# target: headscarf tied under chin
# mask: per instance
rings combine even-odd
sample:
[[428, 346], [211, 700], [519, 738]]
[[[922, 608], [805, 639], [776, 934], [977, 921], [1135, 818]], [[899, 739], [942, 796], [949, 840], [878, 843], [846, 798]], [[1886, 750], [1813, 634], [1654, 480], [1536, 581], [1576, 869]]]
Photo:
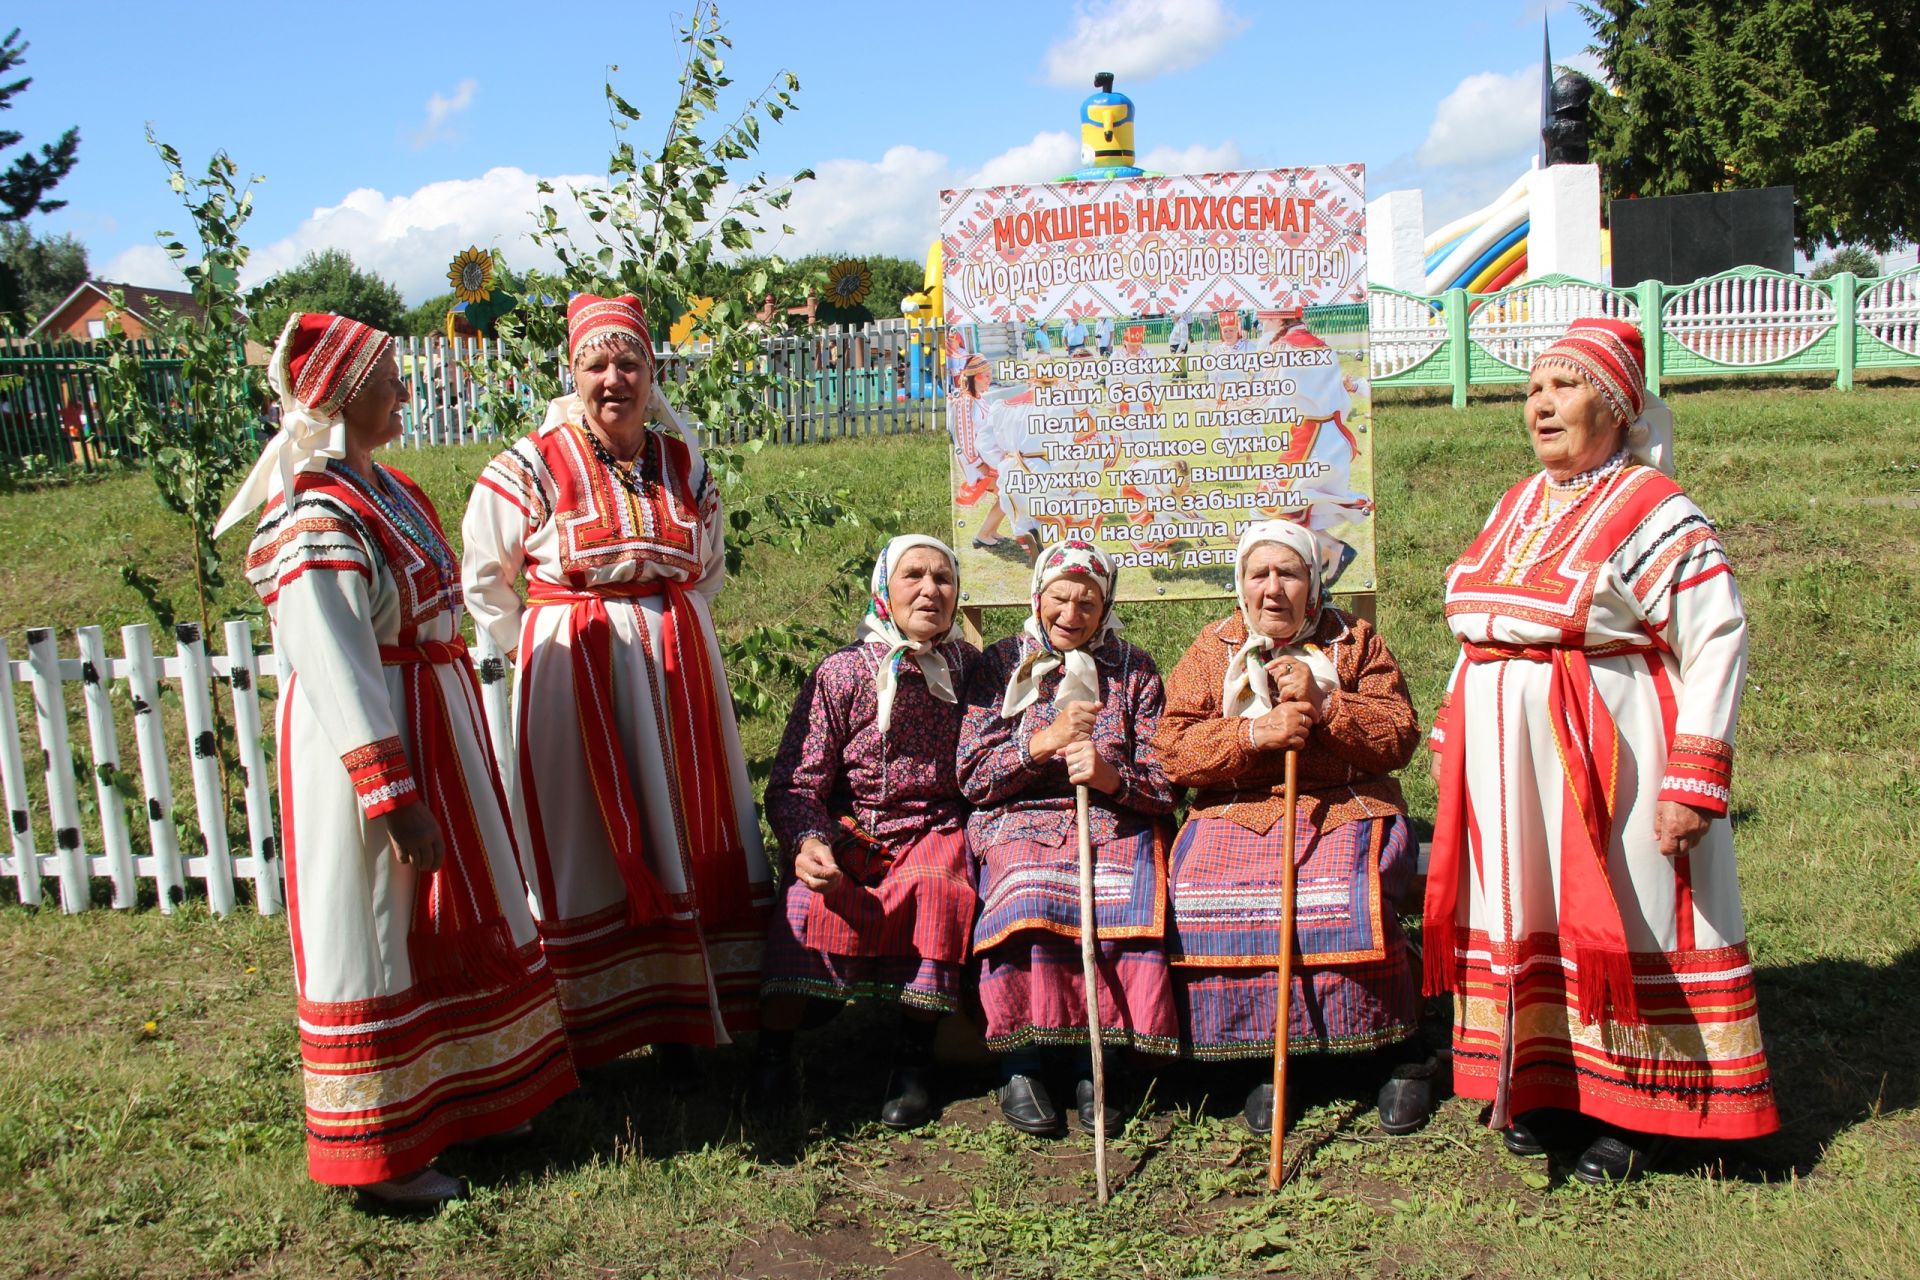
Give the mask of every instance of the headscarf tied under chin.
[[216, 538], [264, 504], [283, 494], [290, 500], [298, 473], [322, 469], [328, 461], [346, 456], [344, 408], [393, 345], [392, 336], [344, 316], [296, 312], [290, 316], [274, 348], [268, 368], [268, 381], [282, 408], [281, 424], [214, 527]]
[[[1047, 548], [1034, 567], [1031, 596], [1032, 610], [1022, 629], [1035, 646], [1012, 672], [1003, 699], [1001, 715], [1008, 718], [1018, 715], [1037, 700], [1040, 680], [1053, 670], [1064, 667], [1064, 674], [1052, 701], [1057, 705], [1075, 701], [1099, 701], [1098, 671], [1089, 651], [1119, 629], [1111, 611], [1119, 572], [1108, 557], [1093, 544], [1072, 539]], [[1101, 592], [1101, 619], [1093, 635], [1079, 648], [1062, 654], [1054, 649], [1039, 618], [1041, 594], [1055, 581], [1071, 575]]]
[[876, 561], [870, 581], [870, 605], [857, 633], [857, 642], [880, 646], [885, 650], [876, 675], [877, 727], [883, 736], [889, 730], [901, 662], [910, 660], [919, 668], [933, 697], [952, 704], [957, 701], [949, 667], [937, 647], [960, 638], [962, 633], [956, 618], [945, 635], [917, 643], [904, 635], [893, 618], [889, 598], [890, 574], [910, 550], [921, 547], [933, 549], [945, 556], [954, 574], [957, 595], [960, 568], [954, 551], [940, 540], [922, 535], [902, 535], [889, 540]]
[[[1330, 658], [1316, 645], [1305, 642], [1318, 627], [1322, 606], [1320, 559], [1314, 533], [1303, 526], [1288, 520], [1271, 520], [1250, 526], [1241, 537], [1236, 552], [1236, 585], [1241, 615], [1249, 637], [1229, 660], [1222, 686], [1222, 717], [1258, 717], [1273, 708], [1272, 688], [1265, 663], [1283, 655], [1305, 663], [1314, 682], [1325, 693], [1338, 689], [1338, 674]], [[1293, 551], [1303, 561], [1310, 578], [1305, 612], [1300, 627], [1284, 641], [1262, 634], [1257, 612], [1247, 603], [1245, 569], [1250, 554], [1261, 544], [1275, 544]]]

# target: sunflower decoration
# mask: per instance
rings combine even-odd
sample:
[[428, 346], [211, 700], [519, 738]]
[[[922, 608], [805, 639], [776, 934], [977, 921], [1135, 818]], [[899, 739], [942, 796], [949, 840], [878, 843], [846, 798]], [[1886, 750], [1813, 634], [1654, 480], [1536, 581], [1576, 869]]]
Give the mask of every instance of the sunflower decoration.
[[871, 271], [863, 262], [853, 259], [843, 259], [829, 269], [827, 285], [827, 300], [832, 306], [849, 309], [860, 306], [868, 296], [872, 283]]
[[476, 246], [467, 248], [455, 256], [449, 268], [448, 279], [458, 300], [469, 303], [485, 302], [491, 296], [494, 271], [493, 257]]

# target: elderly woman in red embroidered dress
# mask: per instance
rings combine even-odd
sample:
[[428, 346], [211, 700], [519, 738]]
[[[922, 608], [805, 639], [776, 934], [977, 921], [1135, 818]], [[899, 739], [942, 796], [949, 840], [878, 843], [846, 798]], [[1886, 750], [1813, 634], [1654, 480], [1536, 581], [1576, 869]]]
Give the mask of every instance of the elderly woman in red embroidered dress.
[[[677, 419], [654, 383], [654, 351], [637, 298], [579, 295], [569, 305], [569, 346], [577, 393], [553, 400], [541, 428], [495, 458], [480, 475], [463, 524], [465, 592], [477, 622], [516, 663], [515, 708], [519, 770], [510, 794], [527, 858], [534, 909], [557, 979], [571, 1044], [582, 1067], [604, 1062], [643, 1044], [712, 1046], [755, 1024], [760, 961], [772, 886], [708, 605], [724, 578], [723, 526], [717, 489], [701, 458], [696, 434]], [[514, 586], [524, 573], [525, 604]]]
[[280, 794], [306, 1097], [310, 1176], [401, 1206], [427, 1206], [459, 1194], [459, 1184], [430, 1166], [448, 1145], [523, 1129], [534, 1115], [576, 1085], [553, 985], [527, 904], [505, 804], [460, 627], [458, 573], [433, 506], [408, 476], [373, 462], [372, 451], [400, 435], [402, 387], [390, 337], [343, 316], [294, 314], [280, 338], [268, 374], [283, 408], [282, 427], [220, 521], [221, 531], [267, 503], [248, 555], [247, 577], [268, 607], [279, 653], [292, 671], [279, 700]]
[[[1062, 1120], [1044, 1080], [1045, 1050], [1072, 1051], [1078, 1123], [1091, 1131], [1094, 1115], [1085, 988], [1079, 943], [1081, 929], [1075, 787], [1088, 787], [1095, 868], [1099, 1002], [1104, 1047], [1170, 1055], [1177, 1050], [1177, 1028], [1162, 938], [1165, 920], [1165, 835], [1175, 796], [1153, 751], [1152, 738], [1164, 702], [1161, 681], [1150, 654], [1118, 638], [1111, 612], [1117, 572], [1105, 555], [1087, 542], [1069, 541], [1048, 547], [1034, 568], [1031, 614], [1021, 633], [990, 646], [968, 682], [958, 761], [962, 792], [978, 807], [968, 826], [969, 845], [981, 868], [981, 911], [973, 933], [988, 1047], [1001, 1055], [1000, 1107], [1009, 1124], [1034, 1134], [1056, 1132]], [[1116, 1131], [1125, 1114], [1109, 1100], [1105, 1115]]]
[[1542, 472], [1510, 489], [1447, 578], [1446, 619], [1463, 649], [1432, 737], [1440, 798], [1427, 890], [1425, 959], [1428, 991], [1455, 993], [1455, 1091], [1492, 1102], [1491, 1119], [1515, 1154], [1542, 1154], [1549, 1111], [1575, 1112], [1605, 1126], [1577, 1161], [1574, 1175], [1591, 1183], [1635, 1177], [1654, 1154], [1642, 1135], [1736, 1139], [1768, 1134], [1779, 1125], [1757, 1015], [1727, 811], [1736, 713], [1745, 671], [1746, 622], [1726, 555], [1712, 524], [1669, 476], [1670, 416], [1645, 391], [1641, 335], [1630, 323], [1581, 319], [1533, 365], [1524, 420]]
[[961, 712], [957, 691], [979, 655], [954, 624], [960, 576], [953, 550], [930, 536], [904, 535], [890, 540], [873, 567], [869, 606], [856, 642], [823, 659], [797, 697], [766, 788], [767, 817], [791, 864], [783, 905], [771, 925], [763, 984], [762, 1031], [747, 1100], [753, 1113], [766, 1116], [784, 1110], [793, 1078], [791, 1044], [810, 1000], [839, 1002], [866, 996], [900, 1004], [904, 1012], [880, 1120], [891, 1128], [913, 1128], [933, 1116], [930, 1073], [936, 1018], [961, 1008], [975, 891], [964, 831], [968, 811], [954, 773]]
[[[1391, 1074], [1379, 1091], [1380, 1124], [1388, 1133], [1411, 1133], [1431, 1114], [1431, 1065], [1420, 1041], [1418, 984], [1394, 908], [1413, 905], [1416, 860], [1396, 771], [1411, 759], [1420, 737], [1401, 671], [1375, 628], [1322, 602], [1319, 537], [1300, 524], [1278, 519], [1253, 525], [1243, 534], [1235, 557], [1240, 609], [1203, 630], [1168, 678], [1166, 709], [1153, 742], [1171, 782], [1198, 790], [1171, 858], [1169, 946], [1185, 1053], [1201, 1061], [1271, 1060], [1276, 1020], [1285, 759], [1298, 750], [1296, 942], [1297, 956], [1287, 1008], [1290, 1052], [1328, 1055], [1375, 1054]], [[1270, 1133], [1273, 1105], [1270, 1070], [1264, 1065], [1243, 1112], [1254, 1133]]]

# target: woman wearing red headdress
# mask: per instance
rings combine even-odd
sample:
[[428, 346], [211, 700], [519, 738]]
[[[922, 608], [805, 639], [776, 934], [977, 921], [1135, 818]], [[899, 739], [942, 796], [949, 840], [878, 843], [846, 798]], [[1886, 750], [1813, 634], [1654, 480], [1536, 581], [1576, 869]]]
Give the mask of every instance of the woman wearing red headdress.
[[576, 1085], [554, 988], [529, 911], [505, 805], [460, 628], [459, 572], [431, 502], [406, 475], [373, 462], [372, 452], [400, 435], [403, 388], [389, 336], [343, 316], [294, 314], [277, 344], [268, 375], [283, 410], [281, 427], [221, 519], [221, 532], [266, 503], [247, 559], [247, 577], [267, 605], [280, 655], [292, 672], [279, 697], [278, 732], [282, 826], [297, 987], [311, 1177], [397, 1205], [422, 1208], [459, 1194], [459, 1184], [429, 1164], [449, 1144], [523, 1129], [535, 1114]]
[[717, 486], [703, 464], [696, 435], [675, 416], [655, 384], [653, 347], [637, 298], [579, 295], [569, 306], [569, 346], [576, 393], [553, 400], [541, 427], [487, 464], [474, 491], [463, 526], [465, 592], [477, 622], [516, 664], [515, 717], [519, 770], [510, 790], [533, 898], [577, 1062], [593, 1066], [645, 1044], [716, 1045], [753, 1026], [771, 883], [709, 607], [724, 578], [723, 528]]
[[1543, 471], [1511, 488], [1447, 577], [1445, 616], [1462, 649], [1432, 740], [1440, 797], [1426, 898], [1425, 959], [1428, 992], [1453, 991], [1455, 1091], [1492, 1102], [1492, 1120], [1515, 1155], [1542, 1155], [1569, 1112], [1601, 1125], [1574, 1168], [1584, 1182], [1629, 1179], [1645, 1169], [1662, 1137], [1745, 1139], [1779, 1127], [1757, 1015], [1727, 812], [1736, 714], [1745, 671], [1747, 625], [1727, 557], [1713, 525], [1668, 474], [1671, 416], [1646, 393], [1641, 335], [1630, 323], [1580, 319], [1533, 364], [1525, 408], [1526, 430]]

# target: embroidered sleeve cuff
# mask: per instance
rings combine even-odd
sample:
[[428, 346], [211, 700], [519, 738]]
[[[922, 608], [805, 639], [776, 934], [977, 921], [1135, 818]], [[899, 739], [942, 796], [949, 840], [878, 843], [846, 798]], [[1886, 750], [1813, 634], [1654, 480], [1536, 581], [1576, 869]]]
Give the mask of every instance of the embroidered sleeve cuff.
[[365, 818], [379, 817], [416, 800], [418, 792], [398, 736], [381, 740], [345, 753], [342, 757]]
[[1659, 799], [1676, 801], [1719, 815], [1726, 814], [1729, 806], [1732, 762], [1731, 744], [1710, 737], [1677, 734], [1671, 747]]

